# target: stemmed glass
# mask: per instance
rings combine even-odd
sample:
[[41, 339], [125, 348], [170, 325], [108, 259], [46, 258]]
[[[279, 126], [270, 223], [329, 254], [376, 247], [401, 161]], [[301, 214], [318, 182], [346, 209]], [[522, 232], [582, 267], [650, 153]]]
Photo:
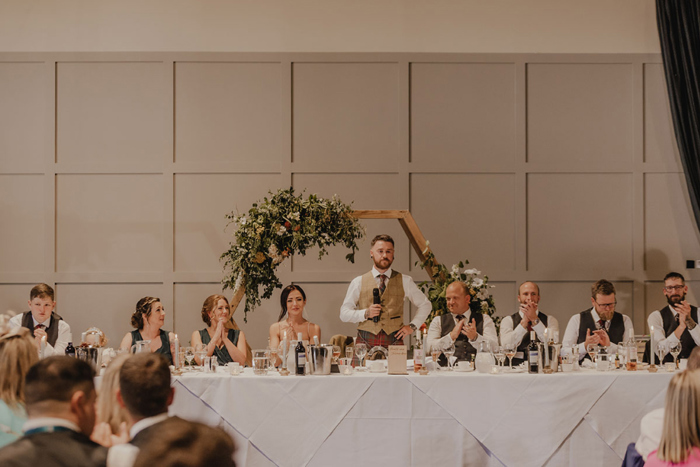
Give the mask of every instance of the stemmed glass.
[[339, 361], [340, 353], [340, 346], [334, 345], [332, 348], [332, 364], [338, 365]]
[[512, 369], [512, 359], [515, 355], [516, 351], [516, 346], [512, 343], [508, 343], [503, 346], [504, 352], [506, 357], [508, 357], [509, 361], [509, 368]]
[[269, 352], [269, 370], [274, 370], [276, 367], [277, 354], [278, 350], [276, 347], [270, 347]]
[[499, 346], [495, 348], [494, 356], [495, 356], [501, 368], [501, 372], [503, 370], [503, 366], [505, 359], [506, 355], [504, 346]]
[[199, 365], [203, 368], [204, 363], [204, 359], [207, 355], [206, 346], [205, 344], [197, 344], [195, 347], [195, 355], [199, 362]]
[[431, 353], [432, 359], [435, 365], [435, 371], [439, 371], [440, 370], [440, 366], [438, 361], [440, 356], [441, 352], [437, 347], [433, 347], [432, 349], [431, 347]]
[[355, 353], [358, 358], [359, 371], [363, 371], [364, 370], [363, 365], [363, 359], [367, 352], [368, 351], [367, 346], [365, 343], [357, 343], [355, 346]]
[[188, 371], [192, 371], [192, 363], [195, 357], [195, 351], [193, 347], [186, 347], [184, 351], [184, 356], [188, 363]]
[[595, 363], [597, 357], [598, 349], [598, 345], [596, 344], [588, 344], [586, 347], [587, 352], [591, 360], [591, 361]]
[[454, 343], [443, 350], [443, 352], [446, 357], [448, 365], [448, 371], [452, 371], [452, 363], [451, 358], [454, 354], [455, 352], [455, 348]]
[[287, 367], [287, 362], [284, 357], [285, 348], [284, 345], [284, 341], [281, 341], [279, 345], [277, 350], [277, 354], [281, 360], [280, 368], [282, 368], [286, 369]]
[[659, 366], [663, 366], [663, 360], [667, 353], [668, 353], [668, 348], [667, 350], [666, 346], [659, 342], [656, 346], [656, 354], [658, 357], [660, 362]]
[[670, 352], [674, 359], [675, 367], [677, 369], [679, 369], [678, 361], [677, 358], [680, 353], [682, 348], [682, 344], [679, 342], [677, 342], [670, 347]]
[[352, 346], [348, 345], [345, 348], [345, 357], [350, 359], [352, 360], [354, 352], [354, 350]]

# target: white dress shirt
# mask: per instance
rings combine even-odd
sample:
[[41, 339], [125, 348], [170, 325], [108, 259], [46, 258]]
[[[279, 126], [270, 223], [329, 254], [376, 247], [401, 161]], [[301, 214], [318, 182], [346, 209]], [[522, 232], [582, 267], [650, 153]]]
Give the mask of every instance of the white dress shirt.
[[[576, 313], [569, 320], [562, 343], [562, 348], [567, 349], [576, 345], [578, 339], [580, 322], [580, 313]], [[623, 336], [628, 336], [630, 332], [634, 335], [633, 325], [631, 319], [626, 315], [622, 315], [624, 324], [624, 332]], [[579, 359], [581, 360], [586, 357], [587, 352], [585, 346], [585, 342], [578, 344], [579, 350]], [[616, 352], [618, 343], [614, 343], [611, 341], [609, 346], [606, 348], [609, 355]], [[598, 322], [600, 318], [594, 307], [591, 311], [594, 323]], [[606, 331], [610, 324], [610, 321], [606, 321]]]
[[[427, 335], [427, 345], [428, 349], [436, 348], [441, 350], [447, 348], [455, 342], [451, 337], [449, 333], [441, 337], [442, 323], [442, 319], [453, 319], [457, 323], [456, 314], [448, 313], [436, 317], [432, 320]], [[478, 334], [475, 340], [469, 340], [470, 344], [476, 348], [481, 341], [486, 340], [490, 342], [492, 349], [499, 344], [494, 322], [489, 315], [483, 313], [483, 334]], [[467, 310], [464, 314], [467, 323], [471, 322], [471, 310]]]
[[[107, 467], [132, 467], [140, 451], [138, 447], [130, 443], [114, 445], [109, 449], [106, 463]], [[168, 412], [143, 419], [135, 423], [130, 429], [130, 436], [132, 440], [141, 431], [157, 423], [164, 421], [168, 418]]]
[[[367, 309], [357, 309], [360, 295], [362, 282], [362, 276], [357, 276], [350, 284], [345, 298], [340, 311], [340, 317], [341, 321], [346, 322], [358, 323], [366, 320], [365, 315]], [[427, 298], [418, 288], [410, 276], [402, 274], [402, 281], [404, 292], [404, 297], [409, 299], [412, 304], [418, 308], [411, 322], [418, 328], [424, 323], [432, 308], [430, 301]], [[373, 267], [372, 272], [378, 287], [380, 280], [378, 276], [382, 274]], [[392, 271], [390, 267], [384, 274], [388, 277], [391, 277]]]
[[74, 423], [64, 418], [48, 417], [29, 418], [24, 424], [22, 428], [24, 432], [34, 429], [44, 427], [57, 426], [64, 427], [76, 432], [81, 433], [80, 428]]
[[[658, 310], [651, 313], [648, 318], [649, 330], [653, 325], [654, 329], [654, 342], [658, 343], [658, 345], [663, 345], [667, 352], [673, 345], [681, 341], [675, 336], [675, 329], [667, 338], [664, 334], [663, 319], [659, 310]], [[693, 330], [688, 330], [696, 345], [700, 345], [700, 326], [696, 326]], [[678, 314], [674, 307], [670, 306], [669, 307], [675, 318]]]
[[[528, 333], [527, 329], [519, 323], [514, 329], [512, 315], [502, 318], [500, 329], [501, 335], [500, 340], [502, 345], [506, 345], [510, 343], [518, 347], [523, 339]], [[559, 328], [558, 320], [551, 315], [547, 315], [547, 326], [540, 320], [537, 324], [532, 327], [540, 341], [544, 343], [545, 337], [545, 329], [548, 329], [548, 340], [556, 339], [558, 342]], [[524, 313], [519, 310], [521, 320], [521, 324], [524, 317]], [[538, 308], [537, 313], [540, 312]]]
[[[44, 354], [45, 357], [56, 355], [65, 355], [65, 350], [69, 342], [72, 342], [72, 336], [70, 326], [63, 320], [58, 320], [58, 335], [54, 346], [50, 345], [47, 341]], [[21, 313], [10, 319], [9, 324], [11, 328], [22, 327], [22, 313]], [[50, 321], [53, 317], [49, 317], [44, 323], [40, 323], [32, 316], [34, 327], [40, 324], [44, 324], [47, 328], [51, 324]]]

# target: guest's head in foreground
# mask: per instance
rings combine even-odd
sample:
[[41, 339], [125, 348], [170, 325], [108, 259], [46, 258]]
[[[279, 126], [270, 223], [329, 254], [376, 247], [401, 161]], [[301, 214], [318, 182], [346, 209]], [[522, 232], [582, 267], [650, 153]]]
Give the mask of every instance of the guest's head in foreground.
[[120, 344], [120, 348], [128, 350], [137, 342], [146, 340], [150, 341], [150, 351], [162, 354], [172, 365], [172, 343], [175, 334], [166, 332], [161, 328], [164, 324], [166, 314], [165, 309], [159, 298], [148, 296], [139, 300], [131, 317], [131, 325], [136, 329], [125, 335]]
[[168, 407], [172, 402], [174, 395], [174, 390], [171, 386], [171, 377], [168, 362], [164, 357], [156, 353], [140, 353], [129, 357], [123, 364], [119, 374], [119, 388], [117, 398], [125, 408], [132, 425], [140, 420], [167, 413]]
[[88, 436], [92, 433], [95, 422], [95, 411], [96, 393], [93, 380], [95, 373], [89, 364], [81, 360], [63, 356], [54, 356], [41, 360], [30, 368], [25, 378], [25, 401], [29, 420], [48, 417], [64, 419], [78, 426], [80, 432]]
[[234, 450], [234, 444], [230, 436], [220, 428], [215, 428], [200, 423], [192, 422], [177, 418], [171, 418], [159, 424], [158, 436], [153, 438], [148, 445], [142, 447], [133, 467], [151, 467], [155, 465], [162, 467], [198, 467], [202, 466], [235, 467], [232, 457]]
[[[218, 364], [223, 365], [233, 362], [246, 365], [248, 349], [244, 333], [235, 326], [235, 322], [231, 318], [231, 309], [228, 301], [223, 295], [215, 294], [206, 298], [201, 309], [201, 318], [207, 326], [203, 329], [194, 331], [190, 341], [193, 347], [204, 345], [208, 356], [217, 358]], [[197, 364], [202, 364], [200, 357], [196, 356]], [[237, 329], [227, 327], [228, 322]]]
[[658, 450], [650, 455], [648, 460], [652, 463], [657, 462], [656, 458], [669, 464], [676, 464], [686, 462], [690, 456], [696, 457], [700, 456], [700, 371], [694, 370], [688, 370], [676, 374], [672, 379], [667, 390], [666, 396], [662, 436]]
[[119, 377], [122, 366], [129, 356], [128, 354], [123, 354], [118, 356], [110, 362], [103, 375], [100, 384], [100, 390], [98, 396], [96, 409], [97, 411], [97, 421], [100, 423], [108, 423], [110, 430], [113, 434], [118, 434], [122, 423], [127, 421], [127, 417], [126, 410], [117, 402], [117, 395], [119, 388]]
[[17, 409], [24, 404], [24, 393], [25, 377], [30, 367], [38, 361], [38, 355], [29, 331], [25, 328], [17, 328], [0, 336], [0, 400], [13, 409]]

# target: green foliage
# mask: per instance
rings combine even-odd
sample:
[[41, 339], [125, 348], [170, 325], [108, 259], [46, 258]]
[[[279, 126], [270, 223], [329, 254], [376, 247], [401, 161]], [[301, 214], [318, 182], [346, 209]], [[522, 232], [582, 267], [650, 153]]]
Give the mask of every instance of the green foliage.
[[225, 288], [235, 292], [242, 286], [246, 286], [245, 318], [247, 323], [247, 314], [261, 304], [261, 299], [270, 298], [275, 288], [282, 288], [282, 284], [275, 272], [284, 259], [296, 254], [305, 255], [307, 250], [315, 246], [319, 248], [319, 259], [328, 254], [327, 248], [340, 243], [352, 251], [345, 258], [353, 263], [358, 240], [364, 237], [365, 231], [359, 220], [352, 215], [353, 209], [335, 196], [331, 199], [320, 198], [314, 194], [305, 199], [294, 194], [294, 188], [279, 191], [253, 205], [247, 213], [228, 213], [229, 225], [235, 225], [234, 239], [228, 250], [221, 255], [225, 276], [222, 282]]
[[498, 330], [500, 323], [500, 317], [495, 316], [496, 310], [493, 297], [488, 290], [494, 285], [488, 285], [488, 276], [478, 277], [482, 273], [476, 269], [464, 269], [470, 262], [465, 260], [453, 265], [449, 271], [444, 264], [436, 263], [433, 251], [427, 250], [425, 261], [415, 263], [422, 268], [431, 267], [432, 271], [431, 281], [422, 282], [417, 285], [425, 293], [432, 305], [432, 310], [426, 321], [426, 327], [437, 316], [447, 313], [446, 290], [451, 282], [462, 281], [468, 285], [471, 298], [470, 308], [474, 312], [479, 312], [489, 315], [493, 320]]

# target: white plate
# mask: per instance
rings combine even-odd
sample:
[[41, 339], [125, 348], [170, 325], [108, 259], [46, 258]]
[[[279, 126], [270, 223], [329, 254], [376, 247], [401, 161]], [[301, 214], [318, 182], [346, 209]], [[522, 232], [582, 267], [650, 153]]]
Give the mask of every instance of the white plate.
[[470, 372], [474, 371], [474, 368], [460, 369], [456, 367], [454, 369], [455, 372]]
[[386, 373], [387, 370], [385, 369], [375, 370], [371, 370], [370, 368], [369, 372], [374, 373]]

